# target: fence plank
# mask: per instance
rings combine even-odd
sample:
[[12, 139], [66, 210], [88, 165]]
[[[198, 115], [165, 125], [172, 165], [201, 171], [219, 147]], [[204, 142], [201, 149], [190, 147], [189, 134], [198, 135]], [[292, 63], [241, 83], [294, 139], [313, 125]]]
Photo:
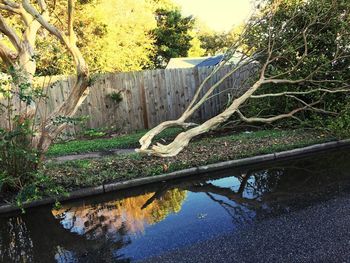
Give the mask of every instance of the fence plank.
[[[124, 73], [116, 73], [100, 74], [90, 89], [90, 94], [77, 112], [76, 116], [89, 116], [85, 126], [94, 129], [100, 128], [128, 132], [151, 128], [163, 121], [178, 118], [188, 106], [201, 82], [212, 72], [213, 68], [196, 68], [161, 70], [152, 70]], [[196, 121], [204, 121], [214, 116], [223, 110], [227, 104], [228, 95], [236, 96], [245, 89], [244, 82], [252, 73], [251, 69], [245, 68], [235, 73], [224, 81], [213, 94], [211, 98], [195, 113], [191, 120]], [[37, 79], [38, 83], [48, 87], [46, 91], [49, 98], [40, 104], [40, 115], [43, 117], [51, 112], [67, 98], [69, 91], [74, 86], [75, 78], [62, 76], [55, 76]], [[227, 66], [221, 69], [205, 86], [201, 94], [202, 95], [217, 81], [230, 71], [231, 67]], [[80, 124], [73, 127], [67, 128], [65, 132], [75, 134], [83, 129]], [[120, 93], [123, 101], [117, 102], [113, 101], [109, 95], [113, 93]], [[6, 128], [6, 116], [0, 115], [0, 125]]]

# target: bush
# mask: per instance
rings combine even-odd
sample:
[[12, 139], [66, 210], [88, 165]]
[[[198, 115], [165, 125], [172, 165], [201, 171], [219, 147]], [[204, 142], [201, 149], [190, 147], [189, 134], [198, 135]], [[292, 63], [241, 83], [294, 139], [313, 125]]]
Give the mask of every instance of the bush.
[[340, 113], [338, 117], [333, 120], [328, 126], [331, 132], [335, 135], [340, 138], [345, 138], [350, 136], [350, 103], [347, 103], [347, 104], [344, 108]]
[[28, 113], [27, 109], [37, 100], [44, 97], [42, 93], [42, 89], [35, 89], [20, 71], [10, 67], [10, 75], [0, 74], [0, 95], [3, 101], [0, 106], [2, 117], [6, 119], [5, 127], [0, 128], [0, 192], [6, 191], [17, 192], [29, 183], [33, 181], [33, 177], [39, 165], [39, 153], [31, 147], [34, 134], [34, 117], [28, 117]]
[[32, 149], [30, 140], [31, 136], [31, 123], [27, 120], [21, 122], [17, 117], [14, 123], [14, 127], [11, 129], [0, 129], [0, 170], [1, 168], [0, 177], [0, 191], [17, 191], [23, 188], [27, 184], [31, 182], [34, 174], [38, 167], [39, 161], [38, 153]]

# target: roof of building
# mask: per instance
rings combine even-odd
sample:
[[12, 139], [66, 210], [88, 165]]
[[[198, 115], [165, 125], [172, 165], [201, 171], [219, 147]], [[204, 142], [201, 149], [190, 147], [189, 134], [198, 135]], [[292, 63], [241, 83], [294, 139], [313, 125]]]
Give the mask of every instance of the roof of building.
[[215, 66], [216, 65], [222, 60], [223, 56], [224, 55], [219, 55], [217, 56], [202, 57], [178, 58], [171, 58], [166, 68], [167, 69], [182, 68], [203, 67]]
[[214, 66], [220, 63], [220, 62], [223, 58], [223, 55], [216, 55], [218, 56], [210, 57], [209, 57], [197, 65], [197, 67], [207, 67]]

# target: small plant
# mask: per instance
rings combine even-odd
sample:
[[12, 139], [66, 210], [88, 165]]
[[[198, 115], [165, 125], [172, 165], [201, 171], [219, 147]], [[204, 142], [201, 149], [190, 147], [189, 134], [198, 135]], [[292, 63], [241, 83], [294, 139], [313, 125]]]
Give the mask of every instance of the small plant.
[[73, 117], [61, 116], [57, 116], [53, 121], [53, 123], [57, 125], [65, 123], [69, 125], [74, 125], [78, 124], [85, 123], [89, 117], [87, 116]]
[[93, 86], [100, 78], [100, 75], [98, 74], [92, 74], [88, 80], [88, 84], [89, 86]]
[[338, 116], [329, 124], [329, 128], [332, 133], [336, 136], [340, 138], [344, 138], [349, 137], [350, 133], [350, 103], [347, 103], [346, 107], [342, 110]]
[[[50, 176], [48, 176], [40, 172], [33, 173], [33, 180], [20, 189], [19, 193], [17, 194], [15, 202], [18, 207], [23, 208], [23, 204], [44, 198], [45, 196], [49, 196], [53, 198], [57, 198], [61, 196], [65, 196], [68, 194], [64, 187], [57, 185]], [[59, 203], [56, 199], [55, 206], [59, 205]], [[22, 209], [23, 213], [25, 211]]]
[[108, 97], [109, 98], [114, 102], [117, 104], [119, 104], [123, 99], [121, 92], [122, 91], [117, 91], [119, 92], [113, 92], [107, 95]]
[[[33, 118], [26, 118], [23, 114], [17, 113], [13, 101], [17, 101], [20, 107], [28, 107], [32, 105], [35, 100], [43, 97], [44, 95], [36, 90], [31, 88], [31, 84], [25, 81], [25, 78], [20, 73], [11, 68], [10, 70], [12, 78], [5, 75], [1, 75], [0, 89], [0, 93], [5, 102], [0, 105], [1, 110], [7, 121], [6, 127], [0, 129], [0, 166], [1, 170], [0, 181], [0, 191], [19, 191], [23, 186], [32, 181], [33, 175], [36, 171], [40, 162], [39, 153], [31, 147], [31, 143], [34, 136], [33, 125]], [[12, 84], [17, 82], [17, 89]]]
[[96, 138], [103, 137], [107, 135], [107, 133], [100, 129], [88, 129], [83, 132], [83, 135], [86, 137], [92, 138]]

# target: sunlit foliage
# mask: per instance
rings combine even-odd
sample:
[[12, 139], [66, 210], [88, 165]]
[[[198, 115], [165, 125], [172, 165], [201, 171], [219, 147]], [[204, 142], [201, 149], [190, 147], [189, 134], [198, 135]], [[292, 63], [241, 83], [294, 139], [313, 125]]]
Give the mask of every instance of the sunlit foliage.
[[[149, 63], [149, 57], [154, 48], [153, 44], [154, 40], [150, 33], [156, 26], [156, 22], [153, 13], [154, 8], [152, 4], [145, 0], [99, 0], [81, 4], [78, 7], [76, 14], [76, 20], [80, 22], [75, 24], [75, 29], [79, 40], [78, 44], [89, 65], [92, 72], [132, 71], [142, 69], [145, 65]], [[42, 57], [38, 66], [38, 70], [42, 75], [63, 74], [70, 74], [72, 70], [72, 65], [68, 57], [61, 49], [59, 43], [47, 37], [41, 37], [38, 53]]]
[[149, 193], [135, 197], [131, 197], [116, 201], [112, 201], [94, 206], [94, 205], [81, 206], [72, 208], [66, 207], [57, 210], [53, 210], [53, 215], [57, 218], [61, 218], [63, 225], [73, 225], [73, 228], [80, 233], [86, 233], [88, 239], [95, 239], [103, 236], [107, 234], [115, 235], [119, 233], [121, 228], [125, 229], [130, 234], [138, 234], [143, 232], [146, 226], [162, 221], [171, 213], [176, 213], [180, 211], [182, 204], [186, 198], [187, 192], [176, 189], [167, 191], [161, 199], [156, 199], [148, 204], [147, 203], [155, 193]]

